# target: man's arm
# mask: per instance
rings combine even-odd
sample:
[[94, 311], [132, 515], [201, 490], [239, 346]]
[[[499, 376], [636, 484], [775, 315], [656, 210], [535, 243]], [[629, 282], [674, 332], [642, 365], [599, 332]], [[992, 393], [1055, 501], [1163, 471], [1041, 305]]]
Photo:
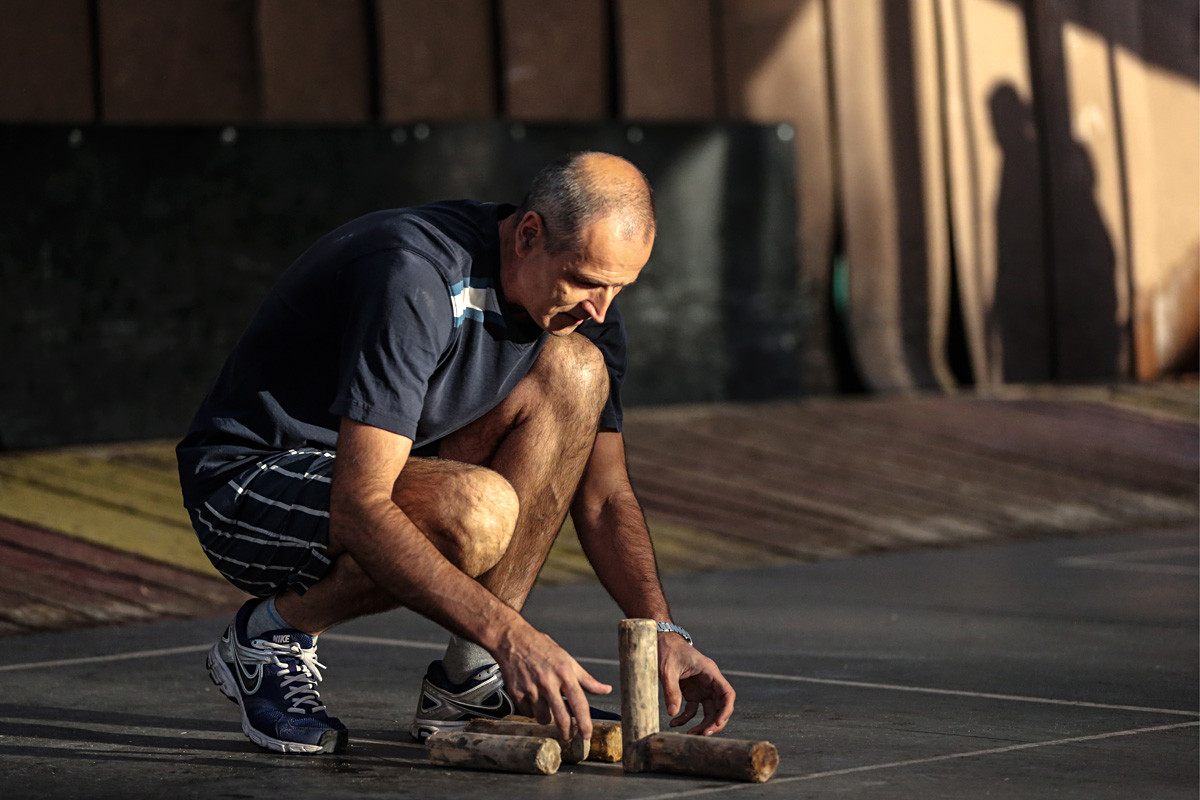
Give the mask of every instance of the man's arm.
[[[672, 621], [662, 588], [646, 523], [628, 477], [623, 438], [620, 432], [600, 431], [570, 509], [580, 542], [600, 581], [628, 617]], [[704, 719], [688, 733], [710, 735], [724, 728], [733, 711], [735, 693], [712, 660], [704, 656], [676, 633], [664, 633], [659, 635], [659, 670], [672, 727], [679, 726], [691, 720], [700, 706], [704, 706]]]
[[594, 679], [549, 637], [533, 628], [515, 611], [449, 561], [393, 501], [394, 485], [410, 454], [411, 439], [344, 418], [340, 429], [337, 458], [331, 491], [330, 516], [331, 540], [346, 551], [372, 580], [403, 605], [482, 646], [498, 660], [509, 692], [519, 702], [524, 702], [544, 722], [551, 715], [567, 735], [571, 715], [577, 717], [582, 734], [590, 735], [590, 719], [585, 691], [602, 694], [610, 688]]

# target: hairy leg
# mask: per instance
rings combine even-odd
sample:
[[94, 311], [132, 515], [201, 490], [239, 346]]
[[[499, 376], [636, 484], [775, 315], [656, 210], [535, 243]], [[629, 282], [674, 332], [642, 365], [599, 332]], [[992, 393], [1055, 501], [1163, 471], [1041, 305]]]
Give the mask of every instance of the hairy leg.
[[[518, 510], [516, 494], [506, 480], [490, 469], [449, 460], [413, 457], [406, 464], [394, 488], [393, 500], [444, 556], [470, 576], [477, 577], [495, 565], [509, 544]], [[290, 590], [276, 596], [276, 608], [288, 625], [314, 635], [343, 621], [396, 608], [400, 602], [384, 591], [365, 573], [351, 555], [343, 551], [334, 543], [326, 552], [334, 564], [329, 573], [301, 596]]]
[[550, 337], [539, 360], [524, 381], [491, 413], [443, 440], [441, 451], [443, 457], [487, 466], [509, 481], [521, 503], [511, 542], [497, 564], [479, 577], [480, 583], [513, 608], [521, 609], [560, 529], [594, 443], [600, 412], [609, 392], [608, 375], [601, 353], [589, 340], [577, 333], [566, 337]]
[[[608, 376], [601, 354], [585, 336], [551, 337], [534, 367], [510, 395], [486, 415], [442, 440], [438, 459], [413, 458], [404, 466], [393, 493], [393, 500], [446, 557], [515, 609], [521, 609], [564, 519], [595, 439], [600, 410], [608, 393]], [[330, 573], [301, 596], [289, 591], [277, 596], [276, 609], [290, 626], [316, 634], [342, 621], [394, 608], [400, 604], [377, 586], [348, 554], [331, 550], [334, 566]]]

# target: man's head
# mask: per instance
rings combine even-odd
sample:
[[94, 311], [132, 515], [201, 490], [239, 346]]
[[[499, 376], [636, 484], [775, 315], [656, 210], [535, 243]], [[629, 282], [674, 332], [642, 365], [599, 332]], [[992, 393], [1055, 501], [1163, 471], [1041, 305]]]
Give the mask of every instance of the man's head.
[[603, 153], [587, 152], [574, 154], [548, 165], [535, 177], [528, 196], [502, 229], [504, 289], [508, 300], [522, 307], [540, 327], [557, 336], [568, 334], [589, 317], [602, 322], [616, 292], [636, 279], [650, 255], [656, 228], [652, 191], [643, 174], [627, 160]]

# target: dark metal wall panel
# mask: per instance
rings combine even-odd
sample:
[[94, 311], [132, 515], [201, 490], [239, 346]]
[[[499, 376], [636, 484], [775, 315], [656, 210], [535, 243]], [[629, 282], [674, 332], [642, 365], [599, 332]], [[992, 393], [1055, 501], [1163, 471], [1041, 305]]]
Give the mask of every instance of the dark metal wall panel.
[[37, 3], [26, 0], [0, 0], [0, 97], [0, 119], [11, 121], [47, 122], [87, 122], [94, 120], [92, 39], [87, 0], [43, 0]]
[[254, 4], [238, 0], [97, 0], [102, 80], [102, 119], [111, 123], [219, 123], [252, 121], [258, 114], [257, 73], [254, 34]]
[[978, 385], [1049, 380], [1053, 373], [1051, 299], [1047, 296], [1047, 261], [1042, 156], [1043, 132], [1034, 105], [1033, 72], [1024, 11], [1020, 6], [972, 0], [937, 0], [938, 21], [941, 28], [948, 177], [958, 286], [974, 376]]
[[[1065, 1], [1035, 4], [1034, 19], [1038, 43], [1039, 98], [1045, 138], [1043, 172], [1049, 202], [1047, 233], [1050, 257], [1047, 269], [1055, 327], [1053, 332], [1056, 376], [1069, 380], [1112, 378], [1129, 374], [1132, 361], [1130, 331], [1130, 271], [1121, 136], [1109, 37], [1105, 30], [1136, 28], [1137, 3]], [[1080, 27], [1081, 21], [1101, 35]]]
[[370, 120], [372, 102], [369, 30], [365, 3], [340, 0], [260, 0], [257, 5], [257, 35], [261, 81], [261, 118], [268, 121], [310, 123], [362, 123]]
[[495, 29], [491, 0], [444, 0], [434, 3], [423, 0], [376, 0], [382, 117], [389, 122], [464, 120], [490, 119], [497, 113]]
[[499, 0], [504, 73], [501, 77], [506, 104], [503, 112], [509, 117], [530, 120], [598, 121], [612, 116], [611, 37], [608, 3], [604, 0], [573, 0], [569, 3], [552, 0]]
[[662, 120], [707, 119], [717, 116], [718, 92], [713, 36], [713, 4], [708, 0], [658, 0], [648, 3], [643, 0], [617, 0], [617, 38], [620, 50], [620, 113], [624, 118]]
[[527, 181], [540, 166], [570, 149], [602, 149], [628, 157], [643, 169], [656, 187], [660, 236], [643, 278], [620, 297], [632, 344], [626, 399], [631, 404], [793, 396], [798, 390], [799, 311], [796, 296], [792, 147], [771, 127], [749, 125], [553, 126], [462, 123], [378, 129], [87, 128], [0, 126], [0, 163], [10, 190], [0, 195], [0, 293], [10, 310], [0, 321], [0, 446], [12, 448], [180, 435], [231, 347], [279, 273], [311, 242], [340, 223], [371, 210], [456, 197], [519, 201]]
[[905, 390], [936, 387], [948, 380], [943, 351], [934, 344], [945, 340], [946, 316], [934, 301], [947, 298], [949, 276], [944, 243], [948, 235], [942, 215], [946, 205], [938, 133], [936, 99], [920, 89], [937, 65], [922, 57], [921, 39], [931, 30], [933, 6], [921, 1], [862, 0], [830, 5], [830, 33], [839, 152], [841, 211], [849, 273], [849, 336], [860, 373], [868, 389]]
[[721, 0], [718, 5], [718, 70], [723, 86], [721, 115], [734, 119], [785, 125], [782, 132], [793, 137], [796, 162], [798, 261], [798, 285], [803, 311], [801, 382], [807, 392], [825, 392], [837, 385], [830, 350], [828, 303], [836, 223], [831, 89], [827, 59], [826, 11], [822, 0]]

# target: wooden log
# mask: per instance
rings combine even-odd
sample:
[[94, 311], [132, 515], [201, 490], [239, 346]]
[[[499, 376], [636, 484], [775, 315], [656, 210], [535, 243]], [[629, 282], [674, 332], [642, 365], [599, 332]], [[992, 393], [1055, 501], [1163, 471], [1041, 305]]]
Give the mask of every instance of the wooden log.
[[590, 748], [590, 740], [582, 738], [576, 725], [572, 722], [570, 736], [564, 740], [557, 725], [507, 719], [500, 720], [480, 718], [469, 721], [466, 730], [469, 732], [510, 736], [523, 736], [555, 739], [560, 745], [562, 762], [570, 764], [583, 762], [588, 756]]
[[[622, 761], [623, 749], [621, 724], [619, 722], [603, 720], [593, 720], [593, 731], [589, 749], [586, 760], [596, 762], [613, 763]], [[537, 723], [534, 718], [515, 715], [511, 715], [503, 718], [507, 721]], [[564, 750], [564, 762], [566, 758]]]
[[623, 757], [622, 723], [610, 721], [599, 721], [593, 720], [593, 732], [587, 760], [598, 762], [613, 763], [622, 761]]
[[659, 730], [659, 710], [657, 628], [655, 621], [642, 619], [624, 619], [619, 624], [619, 649], [622, 713], [622, 762], [626, 772], [643, 772], [648, 768], [639, 741]]
[[777, 769], [779, 760], [777, 749], [770, 742], [734, 739], [710, 738], [673, 733], [654, 733], [645, 738], [641, 744], [647, 767], [651, 771], [762, 783], [769, 779]]
[[557, 771], [561, 763], [561, 749], [556, 739], [521, 736], [513, 736], [468, 732], [439, 732], [430, 736], [426, 742], [431, 763], [452, 767], [529, 774], [551, 775]]

